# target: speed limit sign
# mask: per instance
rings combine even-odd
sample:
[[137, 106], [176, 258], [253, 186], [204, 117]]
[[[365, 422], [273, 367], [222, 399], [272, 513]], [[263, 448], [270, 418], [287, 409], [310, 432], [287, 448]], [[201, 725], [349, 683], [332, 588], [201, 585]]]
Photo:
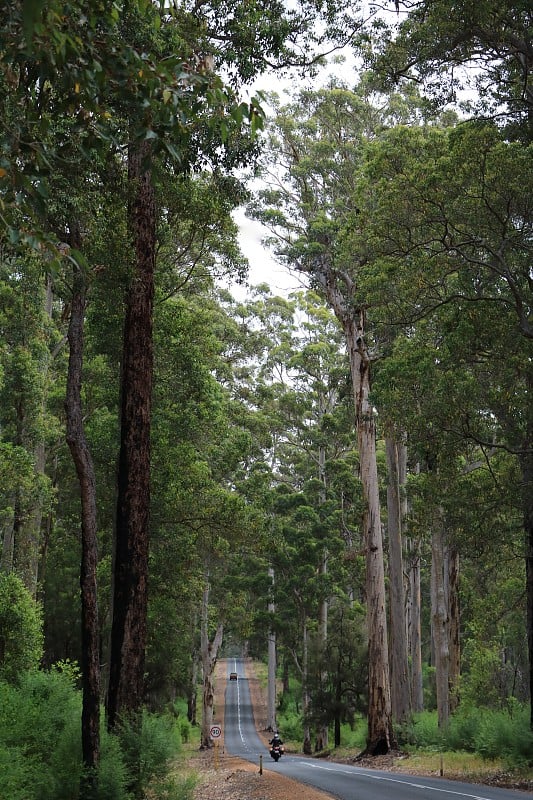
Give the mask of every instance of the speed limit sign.
[[210, 734], [211, 738], [216, 739], [220, 737], [222, 732], [221, 726], [217, 725], [212, 725], [210, 728]]

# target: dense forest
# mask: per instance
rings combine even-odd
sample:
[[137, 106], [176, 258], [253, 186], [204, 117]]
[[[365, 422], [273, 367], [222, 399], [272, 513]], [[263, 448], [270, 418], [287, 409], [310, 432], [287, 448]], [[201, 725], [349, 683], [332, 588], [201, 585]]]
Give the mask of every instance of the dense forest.
[[[220, 655], [247, 654], [268, 663], [269, 721], [274, 729], [291, 684], [298, 686], [298, 738], [305, 753], [339, 747], [344, 729], [364, 720], [367, 755], [393, 751], [411, 735], [416, 719], [429, 711], [443, 736], [453, 723], [501, 713], [523, 766], [533, 763], [533, 319], [533, 72], [532, 11], [528, 2], [421, 0], [370, 6], [318, 0], [173, 2], [80, 0], [11, 0], [0, 11], [0, 476], [0, 769], [7, 800], [142, 797], [153, 777], [161, 779], [179, 719], [182, 739], [197, 725], [201, 747], [210, 747], [214, 667]], [[242, 207], [265, 227], [265, 245], [301, 282], [302, 289], [278, 297], [267, 279], [250, 287], [233, 212]], [[290, 100], [253, 91], [254, 80], [262, 74], [291, 77]]]

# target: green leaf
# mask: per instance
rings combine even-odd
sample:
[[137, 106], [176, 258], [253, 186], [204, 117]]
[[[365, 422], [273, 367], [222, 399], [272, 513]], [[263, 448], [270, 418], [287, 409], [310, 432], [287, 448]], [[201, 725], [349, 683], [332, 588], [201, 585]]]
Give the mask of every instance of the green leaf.
[[85, 255], [80, 251], [72, 247], [69, 252], [68, 256], [78, 267], [86, 272], [89, 271], [90, 266], [88, 261]]
[[17, 245], [20, 241], [20, 231], [17, 229], [9, 227], [7, 232], [8, 236], [8, 241], [13, 245]]
[[22, 15], [23, 27], [27, 45], [30, 50], [32, 46], [31, 41], [33, 36], [35, 25], [45, 5], [45, 0], [24, 0], [22, 11]]

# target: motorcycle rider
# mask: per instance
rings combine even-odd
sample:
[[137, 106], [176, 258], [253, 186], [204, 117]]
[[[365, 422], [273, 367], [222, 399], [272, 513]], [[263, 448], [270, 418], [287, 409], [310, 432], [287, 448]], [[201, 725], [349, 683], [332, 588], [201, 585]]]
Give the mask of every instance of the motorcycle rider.
[[271, 740], [269, 740], [269, 744], [273, 747], [279, 746], [281, 750], [282, 748], [283, 742], [280, 737], [277, 731], [276, 731], [273, 736]]

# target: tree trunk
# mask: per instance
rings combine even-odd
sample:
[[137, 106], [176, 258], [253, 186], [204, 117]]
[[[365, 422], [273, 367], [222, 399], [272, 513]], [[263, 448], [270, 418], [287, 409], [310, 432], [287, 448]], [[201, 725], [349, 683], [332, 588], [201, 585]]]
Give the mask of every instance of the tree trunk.
[[[320, 659], [322, 666], [320, 678], [321, 684], [326, 685], [328, 678], [325, 658], [328, 636], [328, 622], [329, 600], [325, 595], [320, 598], [318, 617], [318, 632]], [[319, 499], [321, 505], [326, 502], [326, 448], [320, 445], [318, 454], [319, 480], [321, 485]], [[319, 752], [327, 748], [329, 743], [329, 733], [327, 724], [321, 723], [316, 731], [315, 752]], [[326, 580], [328, 572], [328, 551], [325, 546], [322, 551], [318, 570], [320, 578]], [[326, 412], [325, 403], [321, 397], [319, 414], [321, 419]]]
[[391, 642], [391, 694], [393, 718], [400, 723], [407, 722], [411, 713], [408, 673], [406, 622], [402, 534], [402, 509], [400, 487], [399, 449], [403, 446], [389, 435], [386, 440], [386, 453], [388, 473], [387, 494], [389, 558]]
[[109, 684], [107, 702], [108, 726], [113, 729], [120, 716], [130, 717], [130, 724], [139, 725], [144, 693], [144, 674], [146, 635], [150, 492], [150, 441], [153, 358], [153, 340], [152, 336], [156, 226], [155, 197], [149, 165], [150, 143], [130, 144], [128, 159], [128, 173], [131, 196], [128, 211], [128, 222], [135, 253], [134, 275], [126, 298], [126, 311], [123, 345], [120, 448], [118, 474], [117, 508], [113, 576], [113, 613], [111, 639]]
[[[365, 339], [365, 308], [356, 301], [354, 281], [346, 273], [341, 276], [326, 264], [321, 264], [314, 273], [343, 328], [349, 357], [354, 399], [356, 425], [364, 506], [363, 530], [366, 558], [367, 623], [369, 640], [368, 659], [368, 687], [369, 693], [367, 753], [371, 755], [385, 754], [396, 747], [392, 721], [384, 565], [376, 449], [375, 412], [369, 400], [370, 390], [370, 357]], [[345, 296], [341, 291], [338, 284], [342, 278], [345, 289]]]
[[409, 647], [411, 666], [411, 695], [412, 711], [421, 712], [424, 708], [422, 660], [421, 647], [421, 577], [420, 554], [420, 541], [410, 540], [409, 553], [410, 551], [409, 578]]
[[192, 659], [190, 679], [190, 683], [188, 687], [187, 698], [187, 718], [191, 725], [196, 725], [197, 719], [197, 693], [198, 671], [198, 659], [196, 653], [195, 653]]
[[282, 674], [282, 690], [283, 694], [287, 696], [290, 690], [290, 680], [289, 663], [287, 658], [285, 657], [283, 661]]
[[[12, 533], [12, 564], [33, 598], [37, 597], [43, 503], [43, 484], [45, 480], [46, 452], [45, 442], [28, 435], [28, 428], [32, 425], [27, 416], [24, 398], [17, 407], [17, 435], [18, 443], [32, 451], [34, 467], [34, 479], [31, 494], [21, 491], [17, 493]], [[39, 360], [38, 367], [41, 387], [38, 391], [39, 397], [39, 409], [37, 413], [40, 417], [44, 416], [46, 404], [47, 380], [51, 356], [47, 348]], [[51, 318], [52, 312], [52, 285], [51, 280], [48, 275], [42, 297], [43, 303], [43, 316]]]
[[308, 721], [309, 717], [309, 711], [310, 701], [308, 687], [308, 636], [307, 619], [304, 615], [302, 635], [303, 639], [302, 654], [302, 689], [303, 693], [302, 697], [303, 707], [303, 753], [307, 755], [311, 755], [312, 751], [310, 726]]
[[39, 484], [44, 475], [45, 459], [44, 445], [35, 447], [33, 455], [34, 459], [35, 484], [31, 496], [26, 495], [23, 491], [19, 492], [15, 506], [13, 533], [13, 562], [15, 570], [34, 599], [37, 595], [39, 558], [40, 550], [40, 533], [42, 517], [42, 498], [40, 494]]
[[460, 700], [459, 692], [460, 682], [461, 651], [460, 646], [460, 614], [459, 591], [459, 577], [460, 573], [459, 564], [459, 554], [456, 547], [448, 548], [447, 559], [448, 606], [449, 620], [449, 648], [450, 652], [449, 675], [449, 698], [450, 714], [458, 707]]
[[[277, 728], [276, 717], [276, 633], [271, 627], [268, 634], [268, 671], [267, 694], [267, 729], [274, 732]], [[270, 618], [275, 614], [275, 603], [271, 599], [268, 604], [268, 610]], [[273, 588], [274, 585], [274, 569], [269, 566], [268, 573]]]
[[197, 725], [197, 689], [201, 655], [195, 643], [195, 633], [198, 629], [198, 617], [195, 612], [190, 618], [191, 640], [193, 643], [191, 658], [191, 663], [189, 673], [189, 678], [187, 688], [187, 719], [193, 725]]
[[[530, 726], [533, 731], [533, 455], [530, 448], [526, 448], [520, 458], [520, 463], [522, 476], [523, 494], [524, 543], [526, 566], [526, 597], [527, 613], [526, 618], [529, 664], [530, 714]], [[528, 423], [527, 435], [529, 442], [533, 441], [533, 415], [530, 411], [530, 419]]]
[[363, 312], [358, 325], [353, 318], [347, 321], [345, 327], [350, 360], [355, 403], [362, 487], [365, 508], [363, 526], [366, 555], [366, 574], [367, 618], [369, 641], [368, 657], [369, 661], [368, 689], [369, 695], [367, 752], [372, 755], [385, 754], [396, 746], [393, 730], [390, 686], [383, 550], [376, 454], [375, 420], [374, 411], [369, 401], [370, 385], [370, 362], [364, 339]]
[[208, 613], [210, 588], [207, 577], [203, 594], [201, 620], [201, 655], [203, 675], [202, 716], [201, 739], [201, 748], [210, 748], [212, 744], [210, 733], [214, 718], [214, 692], [213, 675], [219, 650], [223, 636], [223, 624], [218, 625], [212, 642], [209, 641], [208, 626], [209, 617]]
[[79, 268], [74, 268], [74, 283], [68, 337], [70, 352], [65, 403], [67, 426], [66, 436], [75, 466], [80, 486], [81, 502], [81, 547], [82, 551], [80, 577], [81, 601], [81, 624], [83, 700], [82, 711], [82, 752], [84, 771], [80, 788], [80, 797], [88, 800], [97, 797], [97, 775], [100, 745], [99, 727], [100, 723], [100, 682], [99, 629], [96, 574], [98, 561], [96, 487], [93, 462], [86, 439], [83, 424], [81, 396], [83, 353], [83, 334], [85, 307], [85, 283]]
[[[336, 680], [335, 695], [334, 731], [334, 747], [338, 749], [341, 745], [341, 715], [340, 711], [342, 700], [342, 681], [340, 665], [337, 670]], [[340, 654], [339, 656], [339, 662], [340, 660]]]
[[440, 513], [432, 534], [431, 602], [432, 626], [435, 657], [437, 705], [439, 727], [445, 727], [449, 719], [449, 666], [450, 662], [449, 643], [449, 622], [444, 570], [445, 566], [445, 540], [442, 517]]
[[14, 550], [15, 528], [15, 523], [14, 514], [10, 514], [10, 518], [6, 522], [4, 526], [4, 531], [2, 541], [2, 548], [0, 562], [0, 572], [6, 574], [13, 572], [14, 560]]

